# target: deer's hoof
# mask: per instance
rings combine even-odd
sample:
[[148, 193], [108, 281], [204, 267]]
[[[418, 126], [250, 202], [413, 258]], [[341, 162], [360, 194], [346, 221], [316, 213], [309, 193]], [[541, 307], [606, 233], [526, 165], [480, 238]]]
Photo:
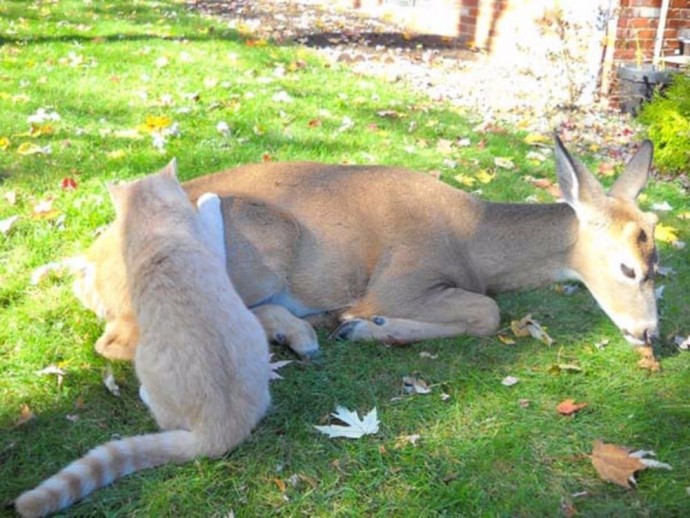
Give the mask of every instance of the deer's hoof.
[[341, 323], [338, 327], [329, 337], [329, 339], [334, 340], [341, 341], [345, 341], [353, 339], [355, 332], [357, 328], [363, 321], [359, 319], [351, 319], [345, 321]]

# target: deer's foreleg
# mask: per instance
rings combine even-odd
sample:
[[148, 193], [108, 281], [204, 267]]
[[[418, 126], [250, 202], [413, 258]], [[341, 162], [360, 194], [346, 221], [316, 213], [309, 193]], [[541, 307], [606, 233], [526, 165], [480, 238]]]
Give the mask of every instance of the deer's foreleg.
[[303, 358], [312, 358], [318, 353], [319, 349], [318, 339], [314, 330], [309, 323], [295, 316], [282, 306], [274, 304], [265, 304], [251, 309], [260, 322], [266, 333], [269, 341], [285, 345]]
[[[492, 334], [498, 327], [500, 318], [498, 306], [494, 300], [484, 295], [466, 291], [459, 288], [447, 288], [416, 298], [411, 302], [403, 303], [400, 299], [392, 298], [397, 304], [387, 307], [380, 296], [369, 294], [359, 303], [350, 308], [342, 317], [343, 321], [333, 334], [336, 339], [355, 340], [372, 340], [392, 344], [401, 344], [465, 334], [479, 336]], [[370, 313], [373, 307], [377, 310], [376, 315]]]

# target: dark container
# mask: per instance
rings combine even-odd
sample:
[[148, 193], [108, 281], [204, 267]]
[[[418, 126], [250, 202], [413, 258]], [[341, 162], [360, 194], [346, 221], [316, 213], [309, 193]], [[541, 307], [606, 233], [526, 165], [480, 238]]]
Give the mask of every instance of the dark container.
[[671, 69], [659, 70], [651, 64], [644, 64], [640, 67], [633, 64], [626, 64], [619, 67], [617, 71], [617, 76], [619, 80], [620, 104], [621, 110], [625, 113], [629, 113], [633, 115], [637, 115], [643, 103], [651, 99], [656, 91], [661, 91], [672, 82], [675, 71]]

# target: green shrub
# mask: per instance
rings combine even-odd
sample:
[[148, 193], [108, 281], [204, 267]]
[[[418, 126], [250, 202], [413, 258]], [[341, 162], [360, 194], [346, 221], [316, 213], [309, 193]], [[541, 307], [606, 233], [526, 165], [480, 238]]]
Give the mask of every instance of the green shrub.
[[677, 173], [690, 170], [690, 75], [678, 74], [671, 85], [661, 94], [656, 94], [654, 99], [643, 107], [639, 120], [648, 127], [648, 133], [655, 146], [655, 163], [660, 170], [672, 173]]

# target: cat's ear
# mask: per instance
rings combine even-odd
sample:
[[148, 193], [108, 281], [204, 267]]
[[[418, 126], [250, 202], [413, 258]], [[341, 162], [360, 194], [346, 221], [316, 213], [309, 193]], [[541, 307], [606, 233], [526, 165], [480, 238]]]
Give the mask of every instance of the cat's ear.
[[106, 185], [112, 201], [116, 211], [119, 214], [125, 202], [125, 194], [126, 186], [120, 184], [116, 184], [112, 182], [107, 182]]
[[170, 177], [177, 180], [178, 167], [176, 158], [174, 158], [161, 170], [160, 174]]

